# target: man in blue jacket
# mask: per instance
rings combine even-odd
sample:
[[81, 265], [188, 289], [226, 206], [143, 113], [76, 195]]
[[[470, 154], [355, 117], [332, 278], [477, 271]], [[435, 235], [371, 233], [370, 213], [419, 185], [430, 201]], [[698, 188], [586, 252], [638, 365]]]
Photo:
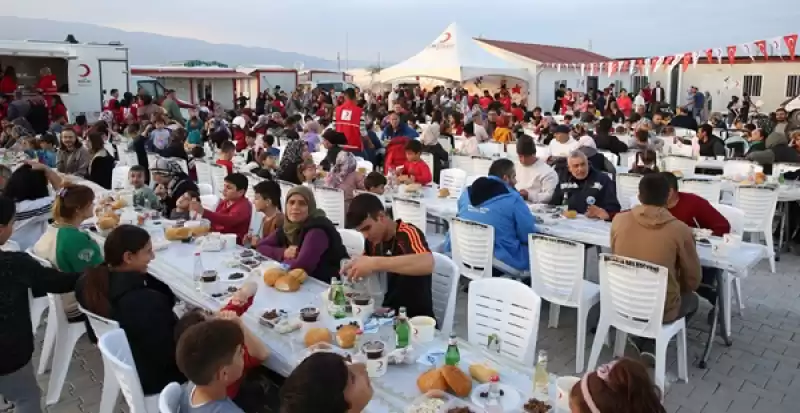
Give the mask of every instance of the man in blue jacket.
[[[468, 220], [490, 225], [494, 228], [494, 253], [495, 261], [499, 261], [508, 266], [518, 271], [529, 271], [528, 234], [536, 232], [535, 219], [519, 192], [514, 189], [516, 182], [516, 174], [513, 162], [508, 159], [500, 159], [493, 162], [489, 171], [489, 176], [479, 178], [462, 193], [458, 201], [458, 210], [457, 217]], [[445, 251], [450, 251], [450, 241], [449, 236], [445, 246]]]
[[395, 137], [401, 136], [410, 138], [411, 139], [416, 138], [420, 135], [405, 122], [401, 122], [400, 115], [396, 112], [394, 112], [389, 115], [389, 125], [387, 125], [383, 132], [383, 139], [388, 140]]

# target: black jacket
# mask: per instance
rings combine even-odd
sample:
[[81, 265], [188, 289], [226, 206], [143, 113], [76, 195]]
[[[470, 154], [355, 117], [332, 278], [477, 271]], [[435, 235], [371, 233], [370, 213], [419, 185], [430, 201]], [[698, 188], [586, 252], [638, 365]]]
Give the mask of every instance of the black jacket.
[[185, 174], [181, 174], [180, 176], [173, 178], [178, 180], [178, 181], [163, 201], [163, 208], [164, 216], [169, 217], [170, 213], [175, 207], [177, 200], [186, 192], [190, 190], [197, 192], [199, 192], [197, 185]]
[[[330, 283], [332, 277], [338, 277], [341, 263], [341, 260], [348, 257], [348, 255], [340, 235], [337, 229], [327, 217], [310, 218], [301, 230], [299, 236], [300, 241], [297, 247], [301, 247], [306, 234], [313, 229], [320, 229], [324, 231], [328, 239], [328, 246], [317, 265], [317, 268], [308, 275], [326, 283]], [[285, 248], [290, 245], [282, 228], [280, 228], [276, 231], [277, 241], [279, 246]]]
[[[178, 369], [175, 361], [176, 341], [174, 336], [177, 317], [173, 312], [175, 297], [169, 287], [148, 274], [125, 272], [111, 272], [109, 276], [108, 300], [110, 305], [110, 318], [118, 322], [126, 334], [143, 391], [146, 396], [157, 394], [168, 384], [173, 381], [182, 383], [187, 380]], [[86, 277], [81, 277], [75, 287], [76, 297], [82, 306], [87, 306], [84, 299]]]
[[320, 162], [320, 166], [322, 167], [324, 171], [329, 172], [335, 163], [339, 152], [342, 150], [340, 146], [334, 145], [328, 150], [324, 159]]
[[771, 149], [775, 155], [774, 160], [775, 163], [800, 163], [800, 156], [796, 150], [792, 147], [785, 143], [779, 143], [781, 144], [774, 145]]
[[714, 157], [719, 156], [726, 156], [726, 148], [724, 143], [719, 137], [712, 135], [704, 142], [699, 142], [700, 151], [699, 152], [700, 156]]
[[115, 160], [113, 156], [107, 153], [105, 155], [93, 156], [90, 162], [88, 179], [106, 189], [112, 189], [112, 175], [115, 164]]
[[174, 145], [176, 144], [170, 144], [158, 153], [159, 155], [166, 158], [175, 158], [182, 159], [188, 162], [189, 158], [182, 144]]
[[615, 154], [619, 155], [620, 153], [628, 151], [628, 145], [620, 141], [618, 137], [605, 133], [598, 133], [593, 136], [598, 150], [607, 150]]
[[670, 125], [674, 127], [683, 128], [692, 130], [696, 131], [698, 129], [698, 125], [696, 119], [691, 116], [687, 115], [677, 115], [670, 121]]
[[608, 175], [591, 168], [587, 177], [583, 180], [578, 180], [567, 171], [561, 173], [559, 177], [559, 185], [557, 185], [550, 203], [552, 205], [560, 205], [564, 203], [565, 195], [567, 200], [568, 209], [576, 211], [581, 214], [585, 213], [588, 207], [589, 202], [586, 201], [594, 198], [594, 205], [604, 209], [613, 219], [613, 215], [621, 210], [617, 195], [615, 184]]
[[29, 297], [29, 289], [38, 293], [64, 293], [72, 291], [80, 274], [76, 273], [63, 273], [57, 270], [44, 267], [29, 255], [23, 252], [14, 252], [0, 251], [0, 377], [14, 372], [26, 365], [31, 359], [34, 348], [34, 339], [32, 331]]

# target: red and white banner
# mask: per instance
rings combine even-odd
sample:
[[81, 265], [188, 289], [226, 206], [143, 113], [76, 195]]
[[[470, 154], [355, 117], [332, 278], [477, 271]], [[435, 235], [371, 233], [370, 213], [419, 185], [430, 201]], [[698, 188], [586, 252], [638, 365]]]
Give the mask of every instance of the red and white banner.
[[767, 48], [767, 45], [766, 40], [761, 40], [754, 42], [754, 43], [765, 59], [768, 59], [769, 55]]
[[734, 64], [736, 55], [737, 48], [736, 44], [731, 46], [727, 46], [727, 54], [730, 64], [732, 65]]
[[783, 37], [785, 43], [786, 43], [790, 60], [795, 60], [795, 55], [798, 37], [798, 34], [790, 34], [792, 35], [787, 35]]

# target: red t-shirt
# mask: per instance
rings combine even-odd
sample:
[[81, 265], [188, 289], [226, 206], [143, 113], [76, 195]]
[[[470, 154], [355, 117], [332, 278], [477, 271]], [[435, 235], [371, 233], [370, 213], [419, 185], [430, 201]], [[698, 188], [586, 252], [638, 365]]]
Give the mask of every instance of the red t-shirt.
[[12, 78], [7, 76], [3, 76], [0, 80], [0, 93], [5, 94], [13, 94], [17, 88], [17, 84]]
[[695, 194], [679, 192], [679, 198], [678, 202], [674, 207], [669, 209], [670, 214], [690, 227], [697, 227], [712, 230], [714, 236], [721, 236], [730, 232], [730, 224], [724, 216], [707, 200]]
[[218, 205], [215, 211], [204, 210], [203, 217], [210, 221], [212, 231], [227, 234], [236, 234], [237, 238], [237, 243], [241, 244], [243, 236], [248, 233], [252, 212], [252, 205], [248, 199], [244, 196], [234, 201], [222, 200]]
[[36, 89], [41, 89], [44, 94], [53, 94], [57, 93], [58, 88], [56, 79], [55, 75], [50, 75], [44, 76], [40, 78], [36, 85]]
[[347, 145], [357, 148], [356, 151], [361, 151], [363, 148], [361, 129], [362, 109], [356, 105], [354, 101], [347, 101], [336, 108], [335, 115], [335, 119], [336, 131], [344, 134], [347, 139]]
[[520, 122], [522, 121], [524, 117], [524, 113], [522, 109], [518, 107], [516, 108], [512, 108], [510, 111], [514, 117], [515, 121]]
[[489, 105], [490, 104], [494, 101], [493, 100], [491, 97], [484, 96], [479, 99], [479, 103], [481, 107], [485, 110], [487, 110]]
[[51, 109], [51, 116], [53, 120], [57, 119], [60, 115], [66, 117], [67, 115], [67, 111], [66, 107], [62, 104], [55, 104]]
[[227, 169], [227, 174], [232, 174], [233, 172], [233, 165], [232, 161], [228, 160], [218, 159], [215, 164], [223, 166]]
[[413, 178], [414, 182], [418, 183], [422, 185], [426, 185], [432, 181], [432, 174], [430, 169], [426, 163], [421, 160], [416, 161], [406, 161], [403, 166], [402, 175], [407, 175]]
[[505, 111], [507, 112], [511, 111], [511, 99], [508, 97], [503, 97], [505, 98], [501, 98], [500, 101], [501, 102], [503, 106]]
[[[243, 365], [242, 378], [231, 384], [226, 388], [228, 397], [232, 399], [236, 397], [238, 393], [242, 379], [245, 375], [247, 371], [262, 364], [260, 360], [251, 356], [246, 346], [243, 347]], [[226, 310], [235, 312], [239, 317], [246, 312], [252, 304], [253, 298], [251, 297], [248, 302], [242, 305], [239, 305], [229, 301], [221, 310], [222, 311]]]

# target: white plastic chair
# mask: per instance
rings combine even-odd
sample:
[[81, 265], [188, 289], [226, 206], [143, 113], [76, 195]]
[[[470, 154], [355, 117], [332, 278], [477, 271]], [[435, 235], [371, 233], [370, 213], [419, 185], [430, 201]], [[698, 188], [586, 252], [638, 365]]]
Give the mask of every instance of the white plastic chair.
[[420, 158], [428, 167], [431, 173], [432, 174], [433, 174], [434, 168], [434, 158], [433, 154], [426, 152], [424, 152], [420, 154]]
[[620, 165], [619, 160], [619, 155], [616, 154], [612, 152], [604, 150], [598, 150], [598, 152], [602, 154], [605, 158], [615, 166]]
[[126, 189], [130, 187], [128, 176], [130, 168], [129, 166], [115, 166], [112, 171], [112, 188], [119, 188]]
[[533, 365], [536, 346], [541, 299], [532, 289], [518, 281], [502, 278], [488, 278], [472, 281], [469, 286], [468, 317], [468, 340], [471, 344], [487, 348], [489, 335], [495, 334], [500, 338], [500, 354], [524, 365]]
[[382, 204], [383, 204], [385, 208], [386, 204], [386, 201], [384, 195], [382, 195], [371, 192], [364, 190], [359, 190], [355, 189], [357, 190], [353, 190], [354, 197], [363, 194], [368, 194], [376, 197], [380, 199]]
[[694, 158], [682, 156], [674, 155], [668, 155], [664, 159], [665, 170], [670, 172], [679, 171], [685, 176], [691, 176], [695, 174], [697, 162]]
[[530, 234], [528, 246], [530, 259], [531, 277], [531, 285], [534, 292], [543, 300], [550, 302], [549, 327], [557, 328], [558, 324], [560, 305], [577, 309], [576, 373], [582, 372], [585, 366], [586, 334], [588, 315], [591, 308], [600, 301], [600, 291], [598, 285], [583, 279], [585, 246], [578, 242], [537, 234]]
[[453, 155], [451, 158], [451, 168], [459, 169], [464, 171], [468, 175], [474, 174], [474, 168], [473, 161], [471, 156], [461, 155]]
[[318, 165], [324, 160], [327, 154], [327, 152], [313, 152], [312, 154], [311, 152], [312, 159], [315, 164]]
[[211, 177], [211, 181], [215, 196], [216, 195], [221, 195], [224, 188], [224, 178], [228, 175], [227, 170], [224, 166], [218, 165], [210, 165]]
[[202, 183], [198, 183], [197, 185], [198, 187], [199, 195], [212, 195], [213, 193], [213, 188], [211, 184]]
[[766, 245], [771, 271], [775, 273], [775, 253], [773, 245], [772, 232], [772, 226], [776, 208], [779, 192], [776, 188], [772, 187], [758, 186], [736, 186], [734, 193], [734, 201], [732, 206], [739, 208], [745, 213], [744, 228], [744, 233], [754, 233], [764, 238]]
[[772, 176], [777, 177], [784, 173], [800, 170], [800, 164], [794, 163], [775, 163], [772, 167]]
[[193, 164], [197, 175], [198, 185], [208, 185], [213, 191], [213, 182], [211, 168], [212, 170], [212, 165], [208, 163], [202, 161], [196, 160]]
[[286, 195], [290, 189], [291, 189], [297, 185], [295, 184], [287, 181], [279, 180], [277, 181], [281, 190], [281, 203], [284, 210], [285, 210], [286, 202]]
[[[154, 409], [148, 409], [148, 402], [145, 398], [127, 338], [123, 329], [117, 329], [100, 336], [98, 345], [105, 364], [109, 365], [120, 386], [120, 389], [129, 407], [130, 413], [155, 413]], [[156, 406], [158, 396], [155, 396]]]
[[365, 242], [364, 238], [362, 234], [355, 230], [349, 229], [344, 229], [340, 228], [338, 231], [349, 256], [352, 258], [363, 255]]
[[453, 218], [450, 233], [453, 260], [459, 269], [459, 274], [473, 280], [484, 278], [490, 278], [492, 274], [492, 266], [494, 247], [494, 228], [489, 225], [457, 218]]
[[693, 149], [692, 145], [681, 143], [683, 142], [672, 143], [672, 139], [669, 137], [664, 137], [663, 140], [665, 143], [664, 150], [666, 154], [671, 155], [693, 158]]
[[505, 151], [509, 158], [510, 157], [518, 158], [517, 151], [517, 143], [506, 143], [505, 146]]
[[472, 158], [473, 164], [472, 173], [471, 175], [483, 176], [487, 176], [494, 159], [481, 156], [473, 156]]
[[160, 158], [159, 156], [153, 153], [147, 153], [148, 164], [151, 169], [155, 166], [158, 158]]
[[751, 172], [755, 173], [759, 172], [763, 172], [763, 166], [753, 162], [740, 160], [731, 160], [725, 162], [723, 166], [723, 176], [727, 177], [748, 176]]
[[344, 192], [340, 189], [324, 187], [314, 187], [314, 194], [318, 207], [324, 211], [326, 215], [336, 227], [344, 227], [345, 218], [344, 197]]
[[434, 314], [439, 324], [442, 336], [448, 336], [453, 329], [459, 276], [458, 273], [458, 268], [450, 258], [437, 252], [433, 252], [434, 264], [434, 270], [432, 274], [432, 284], [431, 289], [433, 301], [433, 308]]
[[427, 221], [426, 208], [420, 201], [399, 197], [394, 197], [392, 203], [392, 217], [395, 219], [400, 219], [415, 226], [425, 234], [426, 232]]
[[120, 160], [122, 164], [129, 167], [131, 166], [138, 165], [138, 158], [136, 152], [132, 151], [122, 150], [119, 152]]
[[30, 309], [32, 326], [32, 330], [35, 335], [41, 322], [42, 316], [44, 312], [49, 306], [49, 302], [46, 296], [44, 297], [34, 298], [30, 290], [29, 291], [29, 305]]
[[160, 413], [179, 413], [180, 404], [183, 393], [183, 389], [179, 383], [171, 382], [160, 392], [158, 405]]
[[[716, 203], [712, 203], [719, 213], [729, 222], [731, 234], [742, 236], [744, 232], [745, 212], [738, 208], [732, 206]], [[742, 279], [747, 277], [749, 271], [745, 270], [745, 272], [736, 276], [732, 276], [726, 279], [732, 280], [732, 286], [734, 290], [740, 317], [743, 315], [743, 311], [745, 307], [741, 291], [741, 287]], [[720, 288], [724, 287], [727, 290], [725, 296], [727, 301], [725, 308], [725, 317], [727, 321], [727, 325], [731, 326], [731, 283], [726, 282], [726, 286], [720, 286]]]
[[449, 168], [441, 171], [439, 189], [447, 188], [449, 192], [449, 199], [458, 199], [466, 184], [467, 173], [463, 170], [455, 168]]
[[601, 303], [600, 318], [587, 367], [590, 372], [596, 368], [602, 347], [611, 327], [615, 327], [617, 331], [613, 355], [619, 357], [623, 355], [628, 334], [654, 339], [656, 343], [655, 384], [664, 392], [667, 349], [670, 339], [677, 335], [678, 377], [688, 383], [688, 367], [685, 317], [668, 324], [662, 324], [668, 279], [667, 268], [642, 261], [604, 253], [599, 256], [599, 272]]
[[[103, 383], [99, 413], [111, 413], [116, 405], [118, 394], [120, 390], [120, 385], [113, 372], [110, 365], [103, 360], [104, 368]], [[87, 317], [94, 332], [98, 337], [114, 330], [119, 329], [119, 323], [113, 320], [102, 317], [89, 311], [84, 308], [79, 306], [79, 310]]]
[[637, 196], [639, 183], [643, 175], [628, 173], [618, 173], [616, 178], [617, 184], [617, 194], [619, 202], [623, 211], [631, 208], [630, 200], [632, 196]]
[[712, 203], [718, 203], [721, 197], [722, 185], [722, 181], [715, 179], [684, 179], [679, 183], [681, 192], [691, 193], [701, 197]]
[[485, 142], [478, 145], [481, 155], [489, 157], [495, 156], [500, 154], [504, 152], [503, 144], [498, 142]]
[[252, 207], [251, 221], [249, 226], [249, 230], [250, 234], [257, 234], [260, 238], [262, 229], [265, 214], [256, 210], [255, 207]]
[[[51, 350], [53, 356], [46, 400], [46, 405], [53, 405], [59, 401], [73, 352], [78, 339], [86, 333], [86, 328], [83, 322], [68, 323], [61, 296], [57, 294], [48, 294], [49, 305], [48, 323], [54, 323], [55, 338]], [[42, 367], [46, 367], [50, 351], [46, 355], [44, 347], [38, 373], [43, 374]], [[46, 331], [45, 346], [49, 345]]]
[[188, 174], [189, 170], [187, 161], [185, 159], [174, 157], [170, 157], [172, 158], [165, 158], [178, 164], [181, 168], [184, 173]]
[[449, 138], [439, 138], [438, 141], [439, 143], [442, 147], [447, 153], [450, 153], [453, 148], [451, 142]]
[[374, 170], [374, 166], [372, 162], [365, 160], [361, 160], [357, 162], [357, 169], [364, 168], [366, 172], [367, 173], [371, 172]]
[[216, 195], [200, 195], [200, 200], [202, 205], [204, 209], [208, 210], [215, 211], [217, 206], [220, 202], [220, 198]]

